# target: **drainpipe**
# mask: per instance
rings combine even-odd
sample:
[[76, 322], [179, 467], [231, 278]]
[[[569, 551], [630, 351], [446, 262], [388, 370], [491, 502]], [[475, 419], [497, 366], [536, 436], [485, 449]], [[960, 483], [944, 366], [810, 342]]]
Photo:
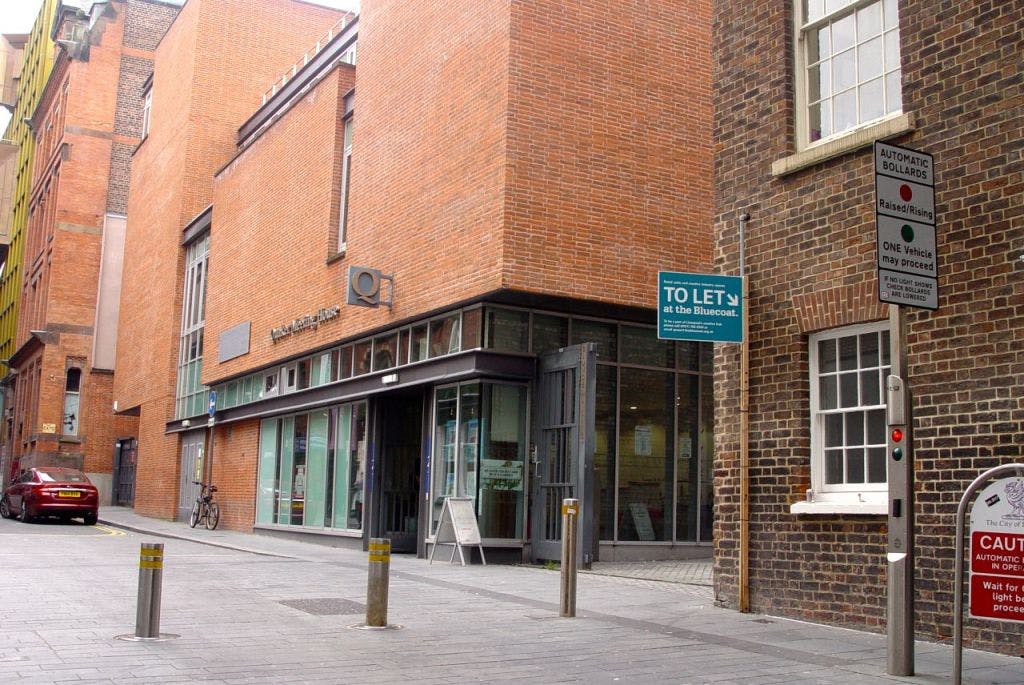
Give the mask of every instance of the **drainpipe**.
[[742, 339], [740, 347], [740, 400], [739, 413], [740, 425], [739, 429], [740, 455], [740, 517], [738, 585], [738, 611], [745, 613], [750, 612], [749, 591], [749, 543], [750, 539], [749, 520], [750, 511], [749, 492], [749, 289], [745, 269], [746, 227], [751, 215], [745, 212], [739, 216], [739, 270], [742, 281]]

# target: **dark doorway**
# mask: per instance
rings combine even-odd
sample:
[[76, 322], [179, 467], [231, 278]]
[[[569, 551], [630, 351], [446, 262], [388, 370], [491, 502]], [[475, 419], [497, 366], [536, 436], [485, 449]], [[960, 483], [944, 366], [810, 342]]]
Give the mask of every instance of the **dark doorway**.
[[418, 392], [414, 394], [395, 395], [381, 398], [379, 406], [380, 446], [380, 536], [390, 538], [392, 551], [398, 553], [416, 553], [417, 549], [422, 442], [423, 396]]
[[137, 453], [137, 440], [133, 438], [122, 438], [116, 442], [113, 458], [113, 505], [134, 507]]

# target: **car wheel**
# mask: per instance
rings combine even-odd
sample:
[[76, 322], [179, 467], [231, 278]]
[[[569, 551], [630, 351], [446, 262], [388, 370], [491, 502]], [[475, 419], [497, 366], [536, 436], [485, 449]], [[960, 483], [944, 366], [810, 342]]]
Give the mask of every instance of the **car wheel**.
[[83, 516], [83, 522], [88, 526], [96, 525], [98, 516], [97, 513], [88, 513]]
[[21, 503], [19, 518], [23, 523], [32, 523], [32, 516], [30, 516], [26, 503], [25, 503], [24, 498]]
[[7, 519], [12, 518], [12, 514], [9, 502], [5, 496], [0, 501], [0, 517]]

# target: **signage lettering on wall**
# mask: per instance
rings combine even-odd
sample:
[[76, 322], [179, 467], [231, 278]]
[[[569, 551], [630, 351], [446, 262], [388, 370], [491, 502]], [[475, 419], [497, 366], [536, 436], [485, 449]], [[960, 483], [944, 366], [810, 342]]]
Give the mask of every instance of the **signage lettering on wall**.
[[393, 280], [392, 276], [383, 275], [379, 270], [365, 267], [351, 266], [349, 270], [347, 296], [347, 304], [375, 308], [382, 304], [392, 307], [392, 299], [390, 291], [386, 300], [382, 298], [382, 281], [387, 281], [393, 291]]
[[276, 343], [280, 339], [305, 330], [316, 330], [320, 324], [338, 317], [341, 311], [340, 304], [333, 307], [319, 309], [316, 313], [303, 316], [296, 319], [277, 328], [271, 330], [272, 341]]

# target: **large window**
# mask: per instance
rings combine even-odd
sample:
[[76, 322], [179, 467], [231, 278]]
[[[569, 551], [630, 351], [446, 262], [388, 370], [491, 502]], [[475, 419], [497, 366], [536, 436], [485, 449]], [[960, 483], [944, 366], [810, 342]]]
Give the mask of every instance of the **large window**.
[[256, 523], [361, 532], [363, 525], [363, 509], [367, 451], [367, 413], [365, 401], [317, 409], [311, 412], [264, 420], [261, 424]]
[[902, 108], [900, 51], [897, 0], [797, 0], [797, 86], [799, 143], [801, 147], [900, 112]]
[[473, 382], [439, 388], [435, 391], [431, 500], [431, 533], [436, 531], [445, 497], [470, 497], [474, 502], [482, 538], [522, 540], [524, 519], [526, 388], [519, 385]]
[[885, 380], [890, 371], [888, 322], [878, 322], [821, 332], [810, 337], [810, 359], [812, 478], [812, 500], [828, 502], [870, 503], [884, 496], [887, 487], [886, 450]]
[[176, 402], [176, 418], [180, 419], [204, 413], [207, 408], [208, 388], [200, 382], [202, 363], [205, 316], [205, 303], [209, 249], [209, 232], [187, 246], [181, 325]]

